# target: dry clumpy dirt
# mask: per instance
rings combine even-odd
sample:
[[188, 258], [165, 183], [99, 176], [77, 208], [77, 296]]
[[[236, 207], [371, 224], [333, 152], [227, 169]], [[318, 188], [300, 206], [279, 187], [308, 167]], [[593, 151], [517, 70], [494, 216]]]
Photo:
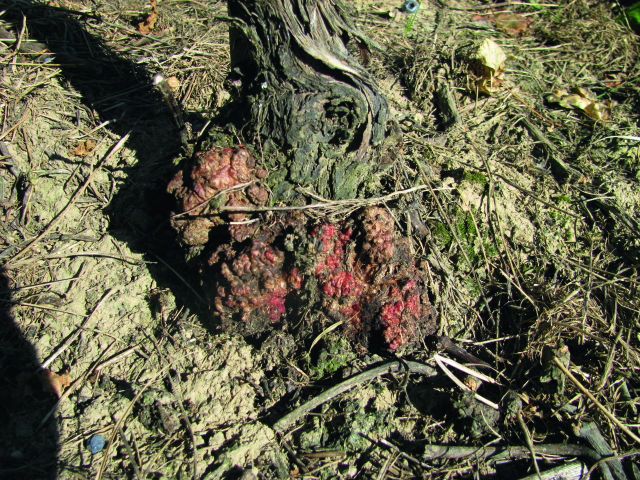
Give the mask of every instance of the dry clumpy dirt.
[[[262, 153], [261, 143], [234, 115], [225, 2], [5, 1], [0, 10], [0, 338], [0, 478], [489, 478], [520, 477], [580, 460], [602, 478], [635, 478], [640, 355], [638, 269], [640, 262], [640, 56], [639, 37], [620, 19], [620, 6], [592, 0], [540, 4], [422, 1], [415, 15], [402, 11], [403, 2], [357, 0], [346, 6], [353, 22], [381, 48], [352, 50], [385, 91], [401, 143], [386, 153], [379, 193], [340, 203], [316, 197], [307, 185], [301, 190], [313, 209], [277, 211], [270, 198], [276, 190], [278, 159]], [[484, 78], [478, 72], [476, 46], [490, 39], [504, 52], [503, 65]], [[506, 462], [462, 455], [487, 445], [522, 447], [522, 454]], [[595, 120], [580, 109], [547, 100], [560, 88], [574, 93], [603, 115]], [[297, 407], [318, 396], [319, 405], [292, 418]], [[453, 448], [458, 457], [435, 454], [438, 444]], [[580, 453], [545, 449], [557, 444], [576, 446]], [[463, 363], [485, 376], [468, 375], [451, 362]], [[322, 396], [344, 381], [353, 382], [339, 394]], [[594, 431], [603, 438], [610, 451], [595, 448]], [[596, 463], [599, 457], [620, 454], [620, 462]], [[433, 375], [417, 374], [419, 364], [431, 366]], [[160, 72], [167, 81], [154, 88], [152, 78]], [[91, 452], [97, 434], [105, 445]], [[388, 373], [361, 377], [377, 368]]]

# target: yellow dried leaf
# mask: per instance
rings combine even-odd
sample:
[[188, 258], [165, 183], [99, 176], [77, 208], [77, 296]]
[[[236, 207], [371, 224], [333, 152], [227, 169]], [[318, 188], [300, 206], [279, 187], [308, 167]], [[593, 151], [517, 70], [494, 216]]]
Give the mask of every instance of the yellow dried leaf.
[[478, 61], [486, 68], [490, 70], [494, 74], [502, 70], [507, 57], [504, 51], [497, 43], [490, 39], [485, 39], [480, 45], [478, 49], [477, 56]]
[[93, 139], [89, 139], [79, 143], [76, 147], [69, 151], [69, 154], [84, 157], [91, 153], [95, 149], [96, 143]]
[[588, 90], [578, 87], [573, 89], [574, 93], [570, 93], [562, 89], [556, 89], [546, 98], [550, 102], [556, 103], [565, 108], [576, 108], [582, 111], [593, 120], [598, 121], [605, 121], [609, 119], [613, 102], [606, 103], [598, 102], [594, 96]]
[[569, 92], [563, 89], [554, 89], [550, 95], [547, 97], [547, 101], [556, 103], [560, 102], [561, 98], [567, 95], [569, 95]]
[[579, 95], [584, 98], [591, 100], [595, 100], [595, 96], [592, 95], [589, 91], [582, 87], [576, 87], [572, 90], [578, 95]]
[[561, 97], [558, 103], [565, 108], [570, 108], [574, 107], [583, 110], [587, 108], [592, 102], [588, 99], [577, 94], [570, 94], [563, 97]]
[[600, 104], [596, 102], [592, 102], [584, 108], [584, 113], [594, 120], [598, 120], [605, 121], [609, 118], [609, 113], [607, 109]]

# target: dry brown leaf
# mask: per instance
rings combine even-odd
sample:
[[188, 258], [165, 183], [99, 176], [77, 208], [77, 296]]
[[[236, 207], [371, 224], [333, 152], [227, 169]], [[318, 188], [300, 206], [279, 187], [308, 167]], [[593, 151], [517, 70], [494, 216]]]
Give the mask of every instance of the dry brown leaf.
[[146, 34], [152, 31], [158, 18], [157, 7], [156, 0], [150, 0], [150, 4], [152, 8], [151, 12], [144, 21], [138, 24], [138, 31], [141, 33]]
[[498, 30], [510, 36], [518, 36], [527, 32], [532, 21], [531, 19], [522, 15], [502, 12], [502, 13], [487, 15], [477, 15], [471, 18], [473, 22], [489, 22], [495, 25]]
[[91, 153], [95, 149], [96, 143], [93, 139], [88, 139], [84, 141], [79, 143], [76, 147], [69, 151], [69, 154], [84, 157]]
[[624, 73], [618, 73], [616, 74], [609, 74], [605, 75], [605, 78], [603, 83], [609, 88], [614, 88], [620, 86], [623, 82], [625, 75]]
[[599, 102], [591, 92], [583, 88], [578, 87], [571, 93], [563, 89], [556, 89], [547, 98], [548, 102], [557, 103], [564, 108], [576, 108], [582, 111], [594, 121], [606, 121], [610, 118], [611, 112], [614, 102]]
[[503, 49], [497, 43], [490, 39], [485, 39], [479, 46], [476, 51], [473, 60], [478, 77], [476, 81], [476, 86], [480, 91], [489, 95], [493, 94], [498, 90], [501, 78], [504, 74], [504, 67], [507, 57]]
[[496, 27], [501, 31], [510, 36], [518, 36], [524, 34], [529, 30], [529, 25], [533, 22], [530, 18], [517, 14], [499, 13], [501, 14], [496, 15], [495, 20]]
[[59, 398], [60, 398], [65, 388], [69, 386], [71, 382], [69, 372], [65, 371], [60, 374], [58, 374], [48, 369], [45, 369], [40, 371], [38, 375], [41, 383], [42, 389], [45, 393], [54, 393]]

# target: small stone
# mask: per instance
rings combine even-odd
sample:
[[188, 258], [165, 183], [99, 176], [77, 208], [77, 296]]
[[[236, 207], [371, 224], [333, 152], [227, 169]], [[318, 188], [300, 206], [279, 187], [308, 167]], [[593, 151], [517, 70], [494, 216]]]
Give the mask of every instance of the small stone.
[[106, 442], [104, 437], [100, 434], [96, 434], [89, 439], [87, 443], [87, 449], [94, 455], [100, 452], [104, 447]]

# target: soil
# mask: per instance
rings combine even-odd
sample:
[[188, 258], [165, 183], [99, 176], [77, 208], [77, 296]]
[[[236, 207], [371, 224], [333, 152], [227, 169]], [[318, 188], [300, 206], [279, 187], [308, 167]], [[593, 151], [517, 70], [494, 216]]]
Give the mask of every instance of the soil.
[[[45, 2], [9, 1], [0, 12], [0, 314], [0, 424], [0, 478], [9, 478], [492, 478], [519, 477], [580, 461], [600, 475], [637, 470], [637, 423], [640, 356], [638, 273], [640, 259], [640, 38], [620, 17], [620, 5], [592, 0], [552, 3], [421, 2], [416, 13], [406, 13], [400, 1], [356, 0], [346, 5], [354, 23], [373, 41], [371, 50], [352, 49], [387, 98], [394, 123], [388, 134], [401, 142], [380, 147], [381, 167], [369, 184], [352, 199], [321, 199], [309, 184], [286, 196], [278, 155], [263, 153], [262, 142], [234, 111], [235, 86], [229, 79], [229, 22], [225, 2], [106, 0], [60, 0]], [[278, 298], [278, 317], [252, 307], [220, 319], [199, 259], [212, 257], [213, 246], [184, 245], [171, 216], [176, 206], [166, 186], [201, 151], [215, 144], [223, 149], [244, 145], [255, 159], [261, 211], [237, 217], [256, 223], [237, 237], [245, 248], [260, 231], [282, 231], [280, 214], [269, 208], [316, 206], [296, 212], [307, 247], [318, 224], [361, 227], [364, 216], [373, 211], [394, 227], [381, 233], [402, 242], [403, 261], [377, 260], [416, 279], [430, 328], [411, 328], [411, 341], [362, 342], [344, 314], [331, 315], [317, 286], [283, 290]], [[504, 52], [504, 65], [494, 69], [479, 68], [478, 46], [489, 38]], [[207, 226], [204, 237], [235, 247], [223, 214]], [[520, 457], [503, 459], [460, 451], [483, 447], [522, 446]], [[557, 89], [576, 91], [588, 110], [547, 100]], [[260, 318], [260, 329], [233, 328], [246, 312]], [[400, 365], [359, 383], [357, 375], [390, 363]], [[609, 450], [603, 452], [581, 428], [598, 432]], [[350, 379], [354, 384], [330, 399], [322, 394]], [[297, 410], [302, 412], [284, 430], [278, 420]], [[361, 240], [345, 258], [363, 258]], [[621, 469], [598, 458], [619, 454]], [[430, 455], [441, 444], [457, 455]], [[284, 200], [275, 205], [265, 200], [266, 190]], [[304, 411], [305, 402], [320, 396], [320, 405]], [[582, 449], [564, 455], [558, 443]], [[409, 361], [430, 367], [418, 374]], [[370, 315], [374, 322], [384, 317], [380, 308]], [[242, 192], [233, 201], [246, 203]]]

